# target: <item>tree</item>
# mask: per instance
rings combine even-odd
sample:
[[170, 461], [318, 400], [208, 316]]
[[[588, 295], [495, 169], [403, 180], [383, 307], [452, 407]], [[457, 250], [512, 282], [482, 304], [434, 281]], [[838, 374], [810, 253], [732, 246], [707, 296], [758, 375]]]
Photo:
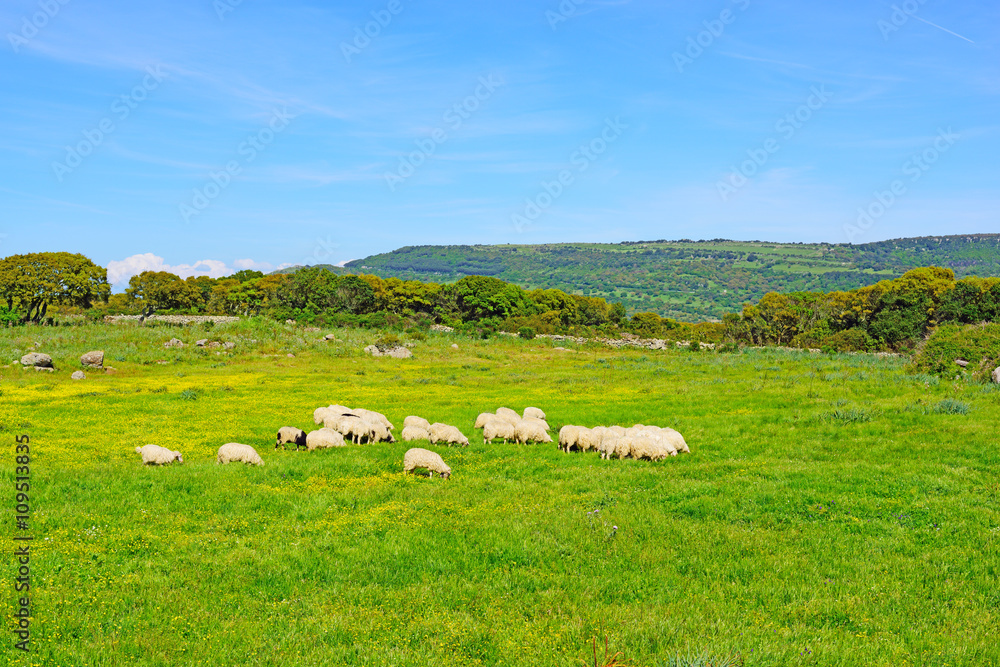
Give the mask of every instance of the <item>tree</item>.
[[6, 301], [9, 310], [17, 310], [23, 314], [23, 321], [39, 322], [44, 318], [49, 304], [78, 306], [88, 308], [97, 300], [106, 301], [110, 294], [106, 269], [95, 264], [84, 255], [61, 252], [46, 252], [10, 256], [0, 260], [0, 298]]
[[171, 309], [187, 310], [196, 306], [202, 299], [202, 292], [197, 284], [183, 280], [177, 275], [167, 272], [144, 271], [140, 274], [131, 278], [126, 293], [129, 297], [141, 307], [151, 312], [158, 310]]

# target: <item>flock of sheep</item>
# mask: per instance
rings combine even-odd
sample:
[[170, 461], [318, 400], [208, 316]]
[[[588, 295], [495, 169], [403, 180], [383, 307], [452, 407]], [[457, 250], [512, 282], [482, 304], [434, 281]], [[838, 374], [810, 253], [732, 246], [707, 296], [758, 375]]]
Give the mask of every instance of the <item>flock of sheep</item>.
[[[629, 458], [657, 461], [691, 451], [681, 434], [672, 429], [638, 424], [630, 428], [618, 426], [590, 428], [566, 424], [559, 432], [558, 447], [565, 452], [598, 451], [602, 459]], [[351, 409], [341, 405], [317, 408], [313, 413], [314, 423], [322, 427], [309, 433], [293, 427], [283, 427], [277, 431], [275, 450], [289, 444], [308, 451], [346, 446], [348, 442], [356, 444], [385, 442], [394, 443], [394, 426], [383, 414], [361, 408]], [[500, 408], [494, 413], [482, 413], [477, 417], [474, 428], [483, 430], [484, 445], [499, 440], [521, 444], [553, 442], [545, 413], [538, 408], [527, 407], [521, 415], [507, 408]], [[456, 426], [431, 422], [421, 417], [407, 416], [400, 438], [406, 442], [426, 440], [432, 444], [468, 446], [470, 441]], [[414, 447], [404, 454], [404, 472], [410, 473], [420, 469], [427, 470], [431, 477], [436, 473], [447, 479], [452, 471], [437, 453]], [[252, 465], [263, 465], [264, 461], [252, 446], [229, 442], [218, 449], [216, 463], [223, 464], [239, 462]], [[183, 463], [182, 453], [154, 445], [135, 448], [146, 465], [165, 465], [175, 461]]]

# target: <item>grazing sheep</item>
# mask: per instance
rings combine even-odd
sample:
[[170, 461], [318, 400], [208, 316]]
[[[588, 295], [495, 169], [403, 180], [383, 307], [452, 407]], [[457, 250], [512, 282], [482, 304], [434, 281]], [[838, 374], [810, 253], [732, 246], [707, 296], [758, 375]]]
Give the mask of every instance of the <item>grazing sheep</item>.
[[497, 409], [496, 416], [509, 422], [515, 426], [521, 422], [521, 417], [515, 411], [502, 407]]
[[412, 426], [421, 428], [429, 431], [430, 427], [430, 422], [423, 418], [415, 416], [409, 416], [404, 419], [404, 428]]
[[537, 408], [531, 407], [526, 407], [523, 412], [523, 419], [535, 418], [543, 420], [546, 420], [546, 416], [543, 411]]
[[682, 435], [674, 429], [668, 428], [662, 429], [663, 437], [674, 446], [675, 450], [679, 453], [690, 453], [690, 449]]
[[520, 422], [515, 428], [517, 441], [521, 444], [526, 444], [530, 442], [550, 443], [554, 442], [545, 429], [536, 421], [530, 420]]
[[263, 465], [264, 462], [254, 448], [247, 445], [235, 443], [229, 443], [220, 447], [217, 454], [217, 464], [227, 464], [233, 462], [240, 462], [252, 465]]
[[327, 428], [322, 428], [309, 433], [306, 438], [306, 446], [308, 451], [313, 451], [317, 449], [341, 447], [346, 446], [345, 440], [342, 434], [334, 430]]
[[432, 478], [435, 472], [441, 475], [442, 478], [447, 479], [450, 477], [451, 471], [450, 467], [446, 465], [441, 457], [437, 453], [424, 449], [414, 448], [409, 450], [405, 453], [403, 463], [404, 473], [411, 473], [417, 469], [426, 469]]
[[385, 442], [394, 443], [395, 439], [391, 433], [391, 429], [381, 422], [365, 422], [369, 424], [371, 434], [369, 440], [370, 443]]
[[479, 429], [484, 428], [487, 423], [498, 418], [496, 414], [492, 413], [482, 413], [478, 415], [475, 423], [474, 428]]
[[281, 427], [277, 433], [275, 448], [276, 450], [286, 444], [294, 444], [296, 449], [305, 448], [307, 444], [306, 439], [306, 434], [303, 430], [291, 427]]
[[430, 435], [429, 428], [423, 428], [417, 425], [405, 425], [400, 438], [405, 442], [408, 442], [418, 440], [430, 440]]
[[504, 444], [516, 439], [516, 432], [515, 427], [508, 422], [500, 419], [495, 419], [490, 421], [485, 425], [483, 430], [484, 444], [488, 444], [493, 440], [499, 438], [503, 439]]
[[540, 424], [543, 428], [547, 431], [551, 430], [548, 424], [544, 419], [532, 418], [527, 418], [520, 421], [527, 422], [532, 422]]
[[374, 437], [372, 425], [358, 416], [348, 414], [325, 421], [325, 427], [339, 432], [346, 438], [351, 440], [355, 444], [360, 444], [361, 440], [371, 441]]
[[577, 445], [580, 427], [572, 425], [565, 425], [560, 429], [558, 439], [559, 449], [568, 453]]
[[596, 449], [597, 441], [591, 429], [584, 427], [580, 427], [578, 433], [577, 446], [581, 452], [585, 452]]
[[618, 441], [622, 437], [612, 430], [608, 428], [597, 445], [598, 450], [602, 459], [610, 459], [615, 452]]
[[449, 445], [456, 444], [463, 446], [469, 446], [469, 440], [457, 427], [440, 423], [436, 423], [431, 425], [429, 441], [432, 445], [441, 442]]
[[636, 460], [647, 459], [651, 461], [661, 461], [671, 455], [676, 455], [676, 450], [667, 446], [655, 438], [648, 435], [639, 435], [631, 438], [630, 456]]
[[314, 412], [314, 422], [316, 425], [323, 424], [326, 419], [337, 416], [335, 412], [326, 407], [318, 407]]
[[167, 465], [175, 461], [183, 464], [183, 459], [180, 451], [172, 451], [159, 446], [150, 444], [142, 447], [136, 447], [135, 452], [141, 454], [143, 465]]
[[361, 417], [372, 424], [380, 424], [390, 431], [394, 430], [394, 426], [383, 414], [373, 411], [361, 408], [353, 410], [353, 413]]

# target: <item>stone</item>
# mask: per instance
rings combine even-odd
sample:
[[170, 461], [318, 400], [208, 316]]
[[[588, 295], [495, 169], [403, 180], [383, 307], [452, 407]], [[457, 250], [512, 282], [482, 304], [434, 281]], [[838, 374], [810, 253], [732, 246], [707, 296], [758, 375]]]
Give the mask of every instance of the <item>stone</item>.
[[184, 343], [178, 339], [174, 338], [164, 344], [164, 348], [181, 348], [186, 347]]
[[116, 374], [117, 372], [116, 368], [110, 367], [106, 367], [105, 369], [105, 373], [108, 374]]
[[293, 325], [296, 323], [295, 320], [289, 319], [288, 318], [285, 322], [286, 325]]
[[400, 359], [404, 359], [411, 358], [413, 355], [411, 350], [405, 347], [395, 347], [384, 354], [393, 358]]
[[217, 341], [214, 341], [209, 343], [207, 347], [210, 348], [214, 349], [219, 348], [221, 347], [221, 343]]
[[964, 368], [968, 367], [969, 363], [968, 361], [960, 359], [956, 359], [955, 362], [960, 367]]
[[76, 380], [82, 380], [86, 379], [86, 378], [85, 374], [81, 371], [76, 371], [71, 375], [71, 379]]
[[208, 339], [201, 339], [197, 341], [196, 340], [195, 345], [199, 347], [204, 347], [209, 343]]
[[992, 379], [993, 383], [1000, 384], [1000, 367], [997, 367], [992, 373]]
[[453, 349], [459, 349], [459, 348], [458, 344], [452, 344], [451, 347]]
[[221, 346], [226, 350], [230, 350], [235, 348], [235, 343], [231, 342], [226, 342]]
[[331, 333], [326, 335], [323, 339], [324, 341], [328, 341], [335, 340], [335, 334]]
[[49, 367], [36, 366], [32, 368], [36, 371], [43, 372], [47, 372], [51, 373], [54, 372], [54, 368], [50, 367]]
[[80, 361], [82, 366], [96, 368], [102, 368], [104, 364], [104, 351], [90, 351], [81, 356]]
[[321, 329], [317, 327], [306, 327], [302, 329], [305, 332], [312, 333], [316, 333], [321, 331]]
[[295, 358], [295, 355], [291, 353], [286, 354], [287, 358]]
[[48, 355], [40, 353], [34, 352], [25, 355], [21, 357], [20, 362], [22, 366], [53, 368], [53, 363], [52, 358]]

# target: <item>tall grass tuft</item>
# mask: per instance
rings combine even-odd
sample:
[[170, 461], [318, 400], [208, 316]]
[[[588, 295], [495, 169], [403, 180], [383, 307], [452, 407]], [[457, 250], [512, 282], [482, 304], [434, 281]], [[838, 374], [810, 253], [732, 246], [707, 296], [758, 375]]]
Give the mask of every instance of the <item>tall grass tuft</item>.
[[936, 414], [949, 414], [966, 415], [970, 412], [971, 408], [969, 404], [953, 399], [945, 399], [931, 407], [930, 412]]
[[662, 665], [662, 667], [742, 667], [745, 663], [741, 655], [737, 653], [727, 656], [713, 656], [707, 653], [708, 652], [695, 656], [677, 656], [669, 657]]

